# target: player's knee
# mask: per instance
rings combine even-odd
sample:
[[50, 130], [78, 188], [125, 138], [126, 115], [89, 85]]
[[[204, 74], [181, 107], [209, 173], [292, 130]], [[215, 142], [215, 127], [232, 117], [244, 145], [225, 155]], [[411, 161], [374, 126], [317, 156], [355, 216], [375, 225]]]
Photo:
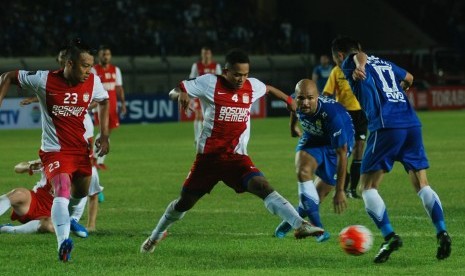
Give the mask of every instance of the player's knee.
[[299, 180], [300, 181], [305, 181], [313, 178], [313, 174], [311, 170], [307, 168], [303, 167], [302, 168], [298, 168], [296, 171], [297, 177]]
[[41, 219], [40, 222], [38, 229], [38, 232], [41, 233], [53, 233], [55, 232], [54, 229], [51, 219], [52, 218], [47, 218], [45, 219]]
[[55, 190], [55, 196], [60, 197], [70, 198], [71, 181], [69, 175], [67, 174], [62, 173], [57, 175], [52, 178], [52, 183]]
[[250, 180], [248, 184], [248, 191], [262, 198], [266, 197], [269, 194], [274, 191], [273, 189], [267, 180], [263, 177], [255, 177], [251, 179]]

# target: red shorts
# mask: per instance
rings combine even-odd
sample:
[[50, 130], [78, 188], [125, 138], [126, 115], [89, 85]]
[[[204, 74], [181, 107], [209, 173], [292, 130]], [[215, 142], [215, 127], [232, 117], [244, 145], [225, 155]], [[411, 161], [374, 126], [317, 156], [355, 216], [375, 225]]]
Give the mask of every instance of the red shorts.
[[92, 176], [92, 169], [91, 162], [89, 156], [89, 152], [87, 151], [79, 154], [75, 153], [51, 152], [47, 152], [39, 151], [39, 155], [43, 165], [47, 180], [51, 180], [55, 176], [61, 173], [65, 173], [70, 175], [72, 180], [74, 177], [85, 176]]
[[51, 210], [53, 202], [53, 195], [51, 194], [49, 189], [39, 188], [36, 192], [30, 191], [31, 201], [29, 209], [26, 215], [20, 216], [13, 211], [11, 215], [11, 221], [17, 220], [24, 224], [32, 220], [36, 220], [47, 217], [51, 217]]
[[197, 154], [196, 159], [183, 185], [183, 191], [200, 195], [210, 192], [219, 181], [223, 181], [228, 186], [235, 190], [238, 194], [246, 191], [248, 182], [253, 176], [262, 176], [263, 174], [256, 168], [251, 160], [247, 155], [231, 154]]

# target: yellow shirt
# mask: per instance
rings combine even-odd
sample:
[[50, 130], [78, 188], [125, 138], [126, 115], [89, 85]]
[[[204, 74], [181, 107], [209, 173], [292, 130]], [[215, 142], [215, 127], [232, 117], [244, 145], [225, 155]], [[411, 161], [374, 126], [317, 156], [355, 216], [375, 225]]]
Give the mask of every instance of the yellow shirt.
[[361, 110], [361, 107], [353, 92], [340, 67], [336, 65], [332, 70], [324, 88], [324, 93], [330, 95], [335, 95], [335, 100], [343, 105], [348, 111], [352, 111]]

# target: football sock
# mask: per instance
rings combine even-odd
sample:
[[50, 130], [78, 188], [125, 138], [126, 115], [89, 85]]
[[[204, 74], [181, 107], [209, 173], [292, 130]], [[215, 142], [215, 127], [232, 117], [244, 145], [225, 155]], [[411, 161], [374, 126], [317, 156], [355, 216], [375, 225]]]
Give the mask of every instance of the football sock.
[[276, 191], [271, 192], [264, 200], [265, 207], [273, 214], [277, 215], [283, 220], [287, 222], [295, 229], [299, 228], [302, 224], [303, 220], [292, 205]]
[[350, 169], [350, 190], [354, 190], [355, 191], [359, 182], [360, 178], [360, 174], [361, 164], [362, 160], [352, 160], [351, 166]]
[[78, 223], [84, 212], [87, 201], [87, 197], [84, 197], [79, 199], [73, 198], [71, 195], [70, 200], [69, 207], [68, 207], [71, 218], [72, 219], [76, 220]]
[[51, 212], [51, 216], [57, 239], [58, 245], [58, 249], [62, 242], [69, 237], [70, 229], [70, 219], [68, 209], [69, 199], [62, 197], [55, 197], [53, 201]]
[[174, 207], [178, 201], [178, 198], [170, 203], [162, 216], [159, 221], [157, 225], [153, 231], [150, 237], [151, 240], [154, 241], [158, 240], [162, 237], [164, 232], [175, 222], [179, 220], [184, 216], [186, 212], [182, 212], [176, 211]]
[[11, 207], [11, 203], [7, 195], [3, 195], [1, 196], [0, 197], [0, 215], [2, 215]]
[[425, 209], [431, 219], [433, 223], [436, 228], [437, 233], [440, 233], [446, 230], [445, 222], [441, 202], [438, 195], [436, 193], [430, 186], [424, 186], [418, 193], [418, 195], [421, 199]]
[[381, 231], [383, 237], [387, 237], [390, 233], [394, 232], [391, 224], [389, 219], [385, 204], [383, 200], [376, 189], [363, 190], [362, 195], [365, 205], [366, 211], [376, 225]]
[[5, 226], [1, 228], [0, 227], [0, 232], [4, 233], [15, 234], [26, 234], [37, 233], [40, 225], [40, 220], [33, 220], [24, 224], [16, 226]]
[[304, 182], [298, 182], [299, 198], [300, 201], [299, 206], [301, 203], [311, 223], [316, 226], [323, 228], [320, 218], [319, 211], [319, 196], [315, 186], [312, 180]]

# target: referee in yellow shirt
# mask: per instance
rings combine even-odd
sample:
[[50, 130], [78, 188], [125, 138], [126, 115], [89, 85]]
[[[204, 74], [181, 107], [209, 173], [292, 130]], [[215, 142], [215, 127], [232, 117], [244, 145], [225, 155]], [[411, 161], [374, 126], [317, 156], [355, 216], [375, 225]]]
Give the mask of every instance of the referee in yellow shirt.
[[347, 197], [352, 198], [361, 198], [356, 192], [357, 187], [360, 177], [360, 170], [363, 154], [364, 146], [367, 134], [367, 120], [365, 114], [361, 109], [361, 107], [353, 92], [340, 67], [343, 60], [341, 60], [337, 57], [333, 56], [333, 59], [336, 65], [332, 70], [323, 90], [323, 95], [335, 98], [336, 101], [340, 103], [345, 107], [352, 119], [355, 130], [355, 144], [352, 153], [352, 161], [349, 172], [351, 174], [346, 179], [345, 188]]

